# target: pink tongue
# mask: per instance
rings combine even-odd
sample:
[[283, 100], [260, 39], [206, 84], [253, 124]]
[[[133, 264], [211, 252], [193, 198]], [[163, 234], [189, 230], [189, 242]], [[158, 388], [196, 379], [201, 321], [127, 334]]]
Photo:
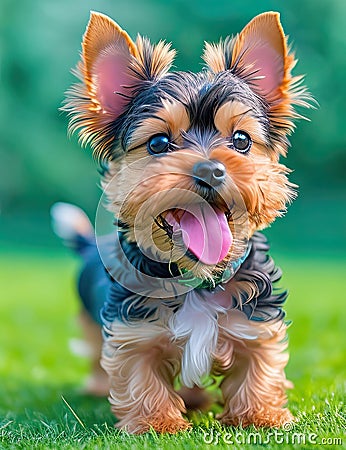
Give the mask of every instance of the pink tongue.
[[180, 221], [180, 226], [182, 233], [184, 243], [189, 250], [203, 263], [212, 265], [220, 262], [227, 254], [231, 246], [233, 238], [226, 219], [225, 214], [218, 210], [214, 209], [207, 203], [202, 203], [189, 206], [189, 211], [184, 211]]

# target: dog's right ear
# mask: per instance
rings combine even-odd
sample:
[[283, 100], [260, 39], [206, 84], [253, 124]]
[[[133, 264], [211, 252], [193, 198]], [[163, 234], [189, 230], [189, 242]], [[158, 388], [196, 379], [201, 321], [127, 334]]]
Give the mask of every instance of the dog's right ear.
[[62, 109], [68, 112], [70, 117], [69, 129], [71, 133], [78, 130], [80, 141], [83, 146], [89, 144], [93, 148], [95, 157], [105, 160], [115, 157], [116, 126], [117, 120], [125, 111], [136, 90], [143, 81], [147, 81], [160, 76], [168, 70], [174, 57], [174, 52], [169, 50], [169, 46], [161, 42], [155, 46], [139, 36], [135, 44], [124, 30], [116, 23], [108, 17], [100, 13], [91, 12], [90, 19], [83, 39], [81, 60], [75, 72], [82, 82], [75, 85], [67, 91], [65, 104]]
[[115, 118], [121, 114], [128, 100], [131, 96], [131, 87], [136, 83], [129, 70], [132, 58], [137, 56], [137, 50], [135, 45], [127, 33], [121, 29], [119, 25], [105, 15], [99, 13], [91, 12], [90, 20], [83, 38], [82, 47], [82, 71], [85, 83], [92, 101], [97, 108], [104, 114], [110, 114]]
[[82, 52], [81, 59], [74, 73], [83, 82], [74, 85], [67, 91], [65, 104], [63, 110], [67, 111], [70, 117], [69, 132], [72, 133], [78, 130], [80, 141], [82, 145], [90, 144], [94, 151], [94, 155], [100, 159], [108, 159], [112, 137], [109, 132], [110, 127], [123, 112], [132, 95], [132, 89], [136, 81], [130, 72], [131, 62], [137, 55], [137, 48], [127, 33], [108, 17], [100, 13], [91, 12], [90, 19], [82, 43]]

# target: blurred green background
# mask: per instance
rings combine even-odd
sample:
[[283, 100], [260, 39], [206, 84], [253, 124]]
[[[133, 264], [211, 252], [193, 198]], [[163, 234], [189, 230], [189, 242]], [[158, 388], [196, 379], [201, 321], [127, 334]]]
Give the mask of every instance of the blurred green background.
[[58, 251], [60, 245], [50, 232], [48, 212], [51, 204], [59, 200], [77, 203], [93, 217], [100, 194], [97, 171], [89, 151], [79, 149], [76, 138], [68, 139], [66, 133], [67, 119], [59, 110], [65, 90], [75, 81], [69, 70], [77, 63], [81, 39], [91, 9], [106, 13], [119, 22], [134, 39], [138, 32], [151, 38], [154, 42], [162, 38], [172, 42], [178, 53], [176, 68], [187, 70], [199, 70], [204, 40], [213, 41], [239, 31], [254, 15], [267, 10], [275, 10], [281, 13], [282, 22], [299, 59], [295, 74], [306, 74], [306, 84], [321, 106], [316, 110], [304, 111], [312, 122], [301, 122], [291, 140], [292, 148], [287, 159], [287, 165], [295, 170], [290, 179], [300, 186], [300, 197], [290, 209], [286, 219], [278, 221], [269, 232], [275, 251], [291, 253], [302, 257], [343, 258], [346, 248], [346, 128], [344, 123], [346, 118], [346, 36], [345, 32], [346, 0], [291, 0], [286, 2], [277, 0], [170, 0], [166, 1], [154, 0], [58, 0], [1, 0], [0, 11], [1, 92], [0, 149], [0, 245], [3, 251], [28, 250]]

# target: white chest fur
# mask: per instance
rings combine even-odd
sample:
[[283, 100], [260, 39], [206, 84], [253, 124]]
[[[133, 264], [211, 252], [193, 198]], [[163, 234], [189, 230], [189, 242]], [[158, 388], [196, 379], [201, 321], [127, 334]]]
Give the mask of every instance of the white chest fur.
[[183, 339], [185, 343], [182, 359], [181, 380], [184, 385], [188, 387], [195, 385], [201, 386], [201, 381], [202, 377], [210, 373], [212, 361], [212, 355], [216, 348], [218, 336], [218, 313], [223, 312], [224, 308], [211, 300], [210, 296], [207, 295], [205, 290], [193, 290], [188, 293], [182, 306], [170, 319], [169, 326], [175, 339]]

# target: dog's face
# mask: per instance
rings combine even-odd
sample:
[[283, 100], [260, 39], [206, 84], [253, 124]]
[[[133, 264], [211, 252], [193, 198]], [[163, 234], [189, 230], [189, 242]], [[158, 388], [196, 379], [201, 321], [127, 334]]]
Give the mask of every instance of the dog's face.
[[79, 68], [83, 83], [71, 88], [65, 109], [71, 113], [71, 130], [79, 129], [82, 142], [91, 144], [97, 156], [108, 164], [104, 185], [111, 208], [125, 226], [128, 238], [135, 241], [143, 251], [160, 260], [176, 262], [181, 270], [192, 270], [196, 276], [208, 278], [242, 256], [246, 250], [248, 240], [255, 230], [266, 227], [285, 211], [286, 205], [294, 194], [286, 176], [289, 169], [279, 163], [279, 156], [285, 154], [288, 145], [287, 136], [293, 129], [292, 119], [298, 116], [293, 109], [294, 104], [306, 105], [305, 89], [297, 89], [298, 78], [292, 78], [290, 71], [294, 64], [294, 56], [288, 53], [286, 40], [276, 13], [265, 13], [253, 19], [240, 34], [217, 45], [206, 45], [203, 57], [207, 67], [201, 73], [169, 72], [175, 53], [164, 42], [154, 46], [139, 36], [135, 44], [117, 24], [105, 16], [93, 12], [83, 42], [83, 58]]

